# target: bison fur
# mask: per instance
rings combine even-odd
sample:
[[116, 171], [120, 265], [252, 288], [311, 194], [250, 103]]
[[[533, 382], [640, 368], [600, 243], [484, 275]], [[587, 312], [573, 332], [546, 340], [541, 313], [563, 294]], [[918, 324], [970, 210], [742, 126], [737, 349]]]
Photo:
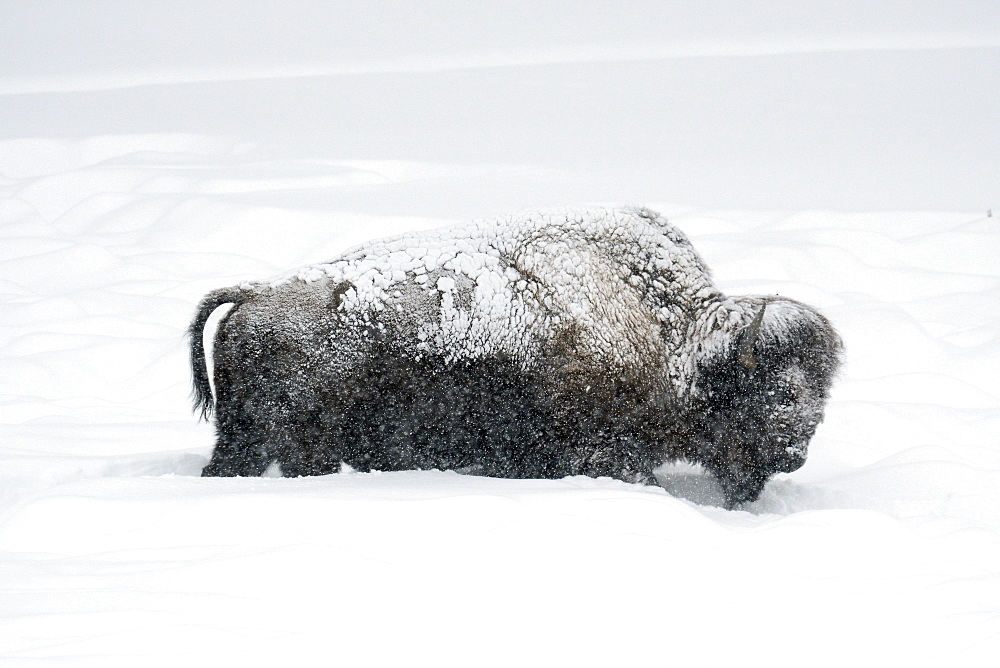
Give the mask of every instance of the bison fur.
[[[327, 263], [306, 267], [278, 279], [217, 290], [203, 298], [190, 329], [196, 411], [216, 418], [217, 442], [205, 476], [258, 476], [275, 461], [286, 476], [327, 474], [346, 464], [356, 470], [450, 469], [474, 474], [516, 478], [554, 478], [571, 475], [608, 476], [631, 482], [654, 483], [653, 470], [669, 460], [699, 462], [719, 481], [729, 507], [755, 500], [773, 473], [794, 471], [803, 464], [843, 354], [840, 339], [828, 320], [812, 307], [777, 296], [727, 297], [714, 286], [706, 266], [685, 236], [661, 216], [647, 209], [590, 208], [543, 211], [369, 242]], [[234, 305], [219, 322], [212, 346], [214, 388], [209, 379], [203, 337], [206, 320], [218, 306]]]

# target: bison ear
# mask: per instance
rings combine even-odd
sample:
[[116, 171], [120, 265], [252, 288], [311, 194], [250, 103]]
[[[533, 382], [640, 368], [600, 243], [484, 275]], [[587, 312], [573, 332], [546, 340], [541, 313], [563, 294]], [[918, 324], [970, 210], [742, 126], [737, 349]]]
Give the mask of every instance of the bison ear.
[[744, 331], [738, 354], [739, 363], [745, 368], [752, 371], [758, 366], [758, 360], [754, 352], [754, 348], [758, 339], [763, 320], [766, 307], [766, 303], [761, 305], [750, 324]]

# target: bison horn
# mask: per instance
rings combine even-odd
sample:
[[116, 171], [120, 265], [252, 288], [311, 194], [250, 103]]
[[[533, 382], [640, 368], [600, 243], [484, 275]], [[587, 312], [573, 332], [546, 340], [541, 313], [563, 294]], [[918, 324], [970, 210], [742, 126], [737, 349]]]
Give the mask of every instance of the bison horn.
[[763, 320], [766, 304], [763, 304], [757, 312], [750, 325], [746, 328], [744, 337], [739, 350], [739, 361], [742, 366], [749, 370], [754, 370], [759, 362], [754, 354], [754, 348], [758, 338]]

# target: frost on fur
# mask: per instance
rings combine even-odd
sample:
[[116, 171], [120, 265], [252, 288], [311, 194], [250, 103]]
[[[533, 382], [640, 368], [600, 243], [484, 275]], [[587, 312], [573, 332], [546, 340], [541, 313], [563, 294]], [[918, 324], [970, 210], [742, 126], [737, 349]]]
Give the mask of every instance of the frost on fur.
[[327, 263], [306, 267], [278, 279], [213, 292], [203, 300], [191, 329], [196, 397], [204, 414], [213, 407], [199, 335], [212, 308], [225, 300], [236, 304], [219, 325], [214, 344], [217, 444], [203, 475], [259, 475], [276, 460], [286, 476], [337, 472], [343, 462], [358, 471], [440, 468], [504, 477], [610, 476], [628, 481], [653, 482], [652, 470], [666, 461], [681, 458], [702, 464], [720, 481], [730, 506], [756, 499], [770, 475], [799, 468], [822, 413], [841, 355], [841, 342], [829, 322], [811, 307], [779, 297], [726, 297], [714, 287], [708, 270], [684, 234], [649, 209], [592, 209], [543, 211], [369, 242]]

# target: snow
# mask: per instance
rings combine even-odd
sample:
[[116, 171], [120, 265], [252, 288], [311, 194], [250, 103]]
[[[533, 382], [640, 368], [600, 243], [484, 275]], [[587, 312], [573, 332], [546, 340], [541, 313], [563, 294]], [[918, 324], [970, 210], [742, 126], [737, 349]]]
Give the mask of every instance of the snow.
[[[999, 146], [1000, 14], [995, 3], [772, 3], [747, 9], [746, 3], [581, 3], [573, 16], [556, 2], [505, 3], [502, 10], [443, 1], [426, 4], [375, 2], [365, 12], [318, 2], [291, 3], [5, 3], [0, 34], [0, 398], [0, 664], [106, 666], [335, 661], [347, 665], [728, 665], [995, 665], [1000, 652], [1000, 239]], [[498, 480], [438, 471], [339, 475], [314, 478], [204, 479], [197, 476], [212, 449], [212, 428], [191, 416], [185, 330], [199, 299], [209, 290], [316, 265], [374, 238], [406, 234], [531, 208], [592, 202], [650, 206], [687, 234], [726, 294], [781, 294], [820, 307], [844, 336], [848, 360], [802, 470], [776, 477], [744, 511], [725, 511], [717, 486], [695, 466], [660, 469], [661, 490], [604, 479]]]
[[[368, 242], [324, 263], [302, 267], [270, 280], [243, 282], [239, 287], [246, 299], [266, 304], [287, 304], [288, 295], [321, 281], [340, 296], [337, 307], [343, 321], [364, 327], [372, 326], [375, 311], [387, 309], [406, 314], [397, 319], [418, 330], [420, 339], [434, 338], [433, 353], [444, 358], [478, 359], [499, 354], [529, 369], [538, 361], [540, 341], [551, 340], [563, 322], [579, 324], [578, 345], [589, 354], [617, 368], [634, 368], [655, 359], [675, 358], [679, 367], [693, 367], [686, 354], [676, 354], [685, 341], [663, 341], [661, 329], [682, 338], [690, 327], [690, 314], [705, 312], [701, 338], [732, 339], [731, 327], [719, 325], [728, 315], [733, 328], [740, 324], [743, 304], [722, 298], [712, 284], [704, 264], [683, 234], [661, 216], [647, 209], [591, 206], [532, 210]], [[769, 311], [771, 332], [781, 339], [788, 320], [804, 317], [777, 304]], [[397, 323], [393, 338], [405, 346], [409, 341], [408, 327]], [[440, 291], [440, 305], [428, 306], [428, 292]], [[626, 279], [636, 287], [635, 294], [620, 289]], [[669, 286], [651, 276], [672, 276]], [[335, 361], [342, 363], [349, 355], [342, 351]]]

